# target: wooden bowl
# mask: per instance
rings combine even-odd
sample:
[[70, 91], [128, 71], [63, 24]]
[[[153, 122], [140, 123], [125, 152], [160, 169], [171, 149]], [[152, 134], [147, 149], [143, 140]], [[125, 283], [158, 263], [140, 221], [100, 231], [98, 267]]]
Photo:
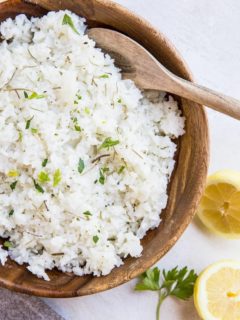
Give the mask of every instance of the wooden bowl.
[[[108, 276], [100, 277], [85, 276], [80, 277], [60, 272], [56, 270], [48, 272], [51, 281], [47, 282], [38, 278], [26, 270], [26, 266], [21, 266], [9, 260], [4, 267], [0, 266], [0, 286], [17, 291], [38, 296], [51, 297], [73, 297], [91, 294], [112, 288], [129, 281], [143, 272], [155, 263], [174, 245], [190, 222], [193, 217], [204, 187], [207, 173], [209, 152], [208, 127], [204, 107], [179, 98], [179, 103], [186, 118], [186, 134], [179, 140], [176, 166], [169, 187], [169, 199], [167, 207], [162, 214], [162, 222], [158, 228], [149, 232], [142, 242], [144, 249], [141, 258], [127, 258], [123, 266], [114, 269]], [[189, 80], [193, 79], [183, 60], [166, 38], [148, 23], [119, 5], [106, 0], [8, 0], [0, 0], [0, 20], [15, 16], [20, 13], [24, 13], [30, 16], [40, 16], [51, 10], [68, 9], [86, 18], [89, 26], [105, 26], [119, 31], [128, 35], [140, 43], [148, 50], [164, 65], [176, 74]]]

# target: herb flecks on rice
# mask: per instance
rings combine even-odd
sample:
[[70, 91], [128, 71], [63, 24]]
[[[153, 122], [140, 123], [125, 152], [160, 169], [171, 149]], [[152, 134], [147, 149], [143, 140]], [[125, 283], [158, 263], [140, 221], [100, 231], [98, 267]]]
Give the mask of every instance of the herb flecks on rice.
[[92, 274], [96, 276], [108, 274], [113, 268], [121, 265], [126, 256], [139, 257], [142, 251], [141, 240], [149, 229], [157, 227], [160, 222], [160, 214], [167, 204], [167, 187], [174, 165], [174, 155], [176, 151], [176, 144], [172, 141], [184, 133], [184, 121], [175, 101], [170, 96], [167, 102], [162, 92], [152, 104], [130, 80], [122, 80], [120, 71], [114, 66], [114, 61], [95, 46], [94, 42], [87, 36], [83, 19], [68, 11], [50, 12], [41, 18], [28, 18], [24, 15], [17, 16], [14, 20], [10, 19], [0, 24], [0, 53], [2, 64], [0, 62], [0, 145], [0, 202], [1, 206], [0, 223], [0, 236], [6, 239], [0, 250], [0, 260], [3, 265], [9, 256], [19, 264], [27, 263], [30, 271], [40, 277], [49, 280], [46, 270], [56, 268], [65, 272], [72, 272], [77, 275]]

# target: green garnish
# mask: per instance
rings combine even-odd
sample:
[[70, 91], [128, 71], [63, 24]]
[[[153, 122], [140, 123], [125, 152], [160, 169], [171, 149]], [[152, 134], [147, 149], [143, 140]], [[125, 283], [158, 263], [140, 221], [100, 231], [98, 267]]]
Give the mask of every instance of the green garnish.
[[86, 211], [82, 213], [84, 214], [82, 215], [88, 216], [92, 216], [92, 215], [90, 211]]
[[27, 120], [25, 129], [29, 129], [30, 127], [31, 122], [34, 117], [33, 115], [31, 118]]
[[78, 172], [81, 174], [83, 171], [85, 167], [84, 161], [80, 158], [78, 164]]
[[121, 166], [119, 170], [118, 169], [118, 174], [121, 174], [124, 170], [126, 167], [125, 166]]
[[34, 92], [29, 96], [28, 94], [28, 98], [29, 100], [36, 99], [41, 99], [46, 97], [46, 96], [42, 94], [38, 94], [35, 92]]
[[113, 140], [111, 139], [113, 138], [109, 137], [105, 139], [101, 145], [99, 149], [107, 148], [108, 150], [111, 146], [112, 147], [120, 143], [119, 140]]
[[79, 35], [80, 35], [75, 26], [74, 25], [74, 24], [71, 17], [67, 14], [65, 14], [62, 21], [62, 25], [69, 25], [73, 31]]
[[93, 235], [93, 242], [96, 244], [98, 242], [99, 238], [96, 234], [94, 237]]
[[82, 96], [78, 94], [76, 94], [78, 100], [81, 100], [82, 98]]
[[14, 214], [14, 210], [12, 210], [14, 209], [10, 210], [9, 215], [10, 216], [12, 216]]
[[15, 177], [19, 176], [19, 172], [16, 170], [11, 170], [7, 173], [8, 177]]
[[85, 106], [84, 111], [88, 116], [90, 113], [90, 109], [87, 107], [86, 108]]
[[11, 191], [12, 190], [13, 191], [16, 187], [18, 181], [16, 181], [10, 184]]
[[100, 78], [109, 78], [109, 75], [108, 74], [104, 74], [100, 76], [98, 77]]
[[34, 128], [31, 128], [31, 132], [34, 134], [38, 133], [38, 129]]
[[188, 271], [187, 267], [178, 270], [178, 266], [167, 272], [163, 270], [161, 279], [160, 276], [160, 270], [156, 267], [148, 270], [140, 276], [139, 282], [135, 285], [135, 290], [140, 291], [150, 290], [153, 291], [157, 291], [159, 296], [158, 301], [156, 312], [156, 320], [160, 319], [160, 308], [164, 300], [169, 296], [173, 296], [178, 298], [182, 300], [186, 300], [192, 296], [195, 282], [197, 278], [197, 274], [192, 270]]
[[54, 172], [53, 181], [53, 187], [56, 187], [60, 182], [62, 178], [62, 177], [60, 169], [58, 169]]
[[75, 125], [74, 127], [76, 131], [81, 132], [81, 127], [79, 125]]
[[14, 245], [9, 241], [5, 241], [3, 244], [3, 246], [7, 248], [10, 248]]
[[38, 174], [38, 179], [41, 183], [45, 183], [50, 181], [50, 180], [49, 176], [46, 172], [42, 171]]
[[46, 97], [45, 95], [41, 94], [37, 94], [36, 92], [32, 92], [30, 96], [25, 90], [24, 92], [24, 96], [25, 98], [30, 100], [35, 99], [41, 99]]
[[101, 168], [99, 171], [100, 176], [98, 181], [99, 181], [100, 184], [104, 185], [106, 178], [104, 174], [105, 173], [109, 171], [109, 168], [108, 168], [104, 167], [106, 168]]
[[48, 158], [44, 159], [42, 163], [42, 167], [46, 167], [47, 163], [48, 163], [48, 159], [46, 159]]
[[23, 136], [22, 131], [18, 131], [18, 139], [21, 143]]
[[122, 104], [122, 99], [120, 97], [117, 102], [120, 104], [121, 102]]
[[35, 189], [40, 193], [44, 193], [44, 189], [33, 179]]

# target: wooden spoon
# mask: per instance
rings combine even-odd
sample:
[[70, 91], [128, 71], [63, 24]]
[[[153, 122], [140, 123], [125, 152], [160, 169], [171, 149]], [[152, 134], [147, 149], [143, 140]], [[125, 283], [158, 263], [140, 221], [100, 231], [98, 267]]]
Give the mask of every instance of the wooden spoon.
[[88, 31], [88, 36], [96, 42], [98, 47], [102, 48], [105, 52], [109, 53], [111, 57], [115, 59], [115, 65], [119, 67], [122, 70], [123, 78], [133, 80], [138, 87], [142, 89], [149, 89], [166, 91], [190, 100], [207, 106], [215, 110], [240, 120], [240, 101], [224, 95], [204, 87], [185, 80], [175, 75], [168, 70], [160, 63], [146, 50], [139, 44], [130, 38], [118, 32], [102, 28], [93, 28]]

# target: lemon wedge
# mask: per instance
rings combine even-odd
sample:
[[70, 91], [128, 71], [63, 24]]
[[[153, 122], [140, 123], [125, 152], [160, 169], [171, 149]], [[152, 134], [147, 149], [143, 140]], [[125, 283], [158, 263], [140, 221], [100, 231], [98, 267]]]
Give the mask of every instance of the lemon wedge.
[[196, 282], [194, 290], [194, 302], [197, 310], [201, 318], [205, 320], [240, 320], [240, 261], [226, 260], [225, 261], [221, 261], [210, 266], [200, 274]]
[[229, 170], [222, 170], [208, 177], [207, 184], [205, 191], [200, 203], [197, 213], [200, 219], [203, 223], [207, 227], [212, 231], [222, 236], [229, 238], [240, 238], [240, 172]]

